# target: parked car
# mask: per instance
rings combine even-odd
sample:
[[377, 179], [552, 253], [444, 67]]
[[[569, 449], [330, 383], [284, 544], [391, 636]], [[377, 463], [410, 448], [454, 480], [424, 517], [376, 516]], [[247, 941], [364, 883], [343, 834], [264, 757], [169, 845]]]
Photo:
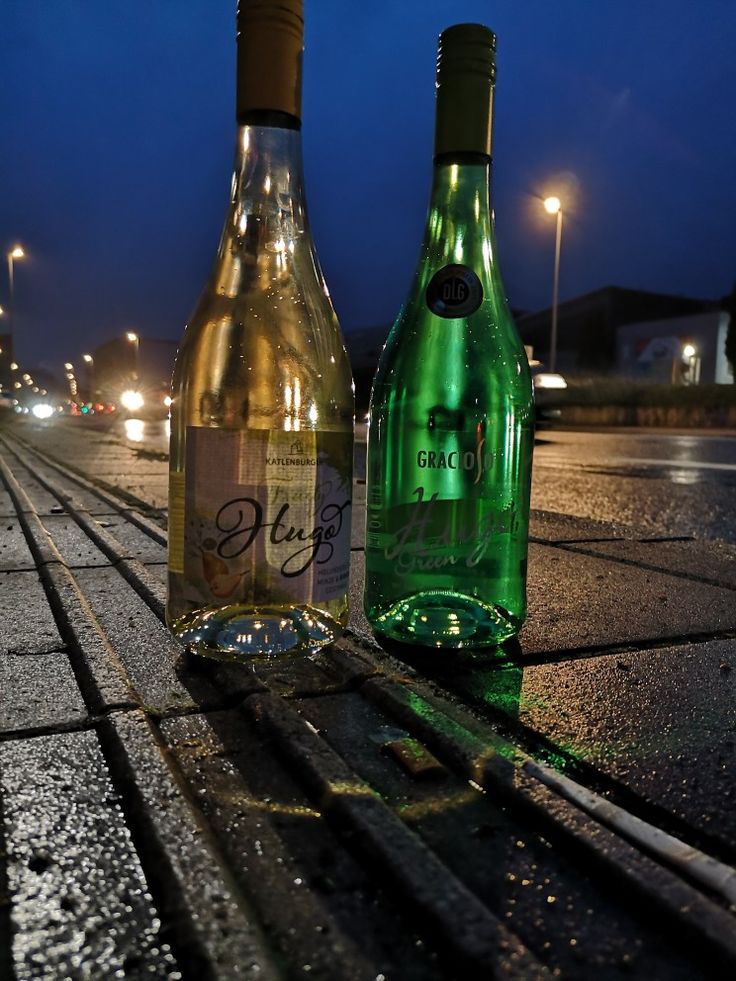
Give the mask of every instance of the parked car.
[[565, 378], [559, 373], [546, 371], [543, 363], [533, 359], [530, 363], [535, 399], [536, 422], [557, 418], [561, 416], [559, 393], [568, 387]]

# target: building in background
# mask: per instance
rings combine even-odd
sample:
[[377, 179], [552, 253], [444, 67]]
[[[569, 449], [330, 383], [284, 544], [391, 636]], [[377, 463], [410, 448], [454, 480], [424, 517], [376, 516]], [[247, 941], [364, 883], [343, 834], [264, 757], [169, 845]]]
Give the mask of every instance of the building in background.
[[726, 355], [726, 339], [730, 321], [730, 314], [723, 310], [713, 310], [687, 316], [627, 324], [618, 328], [616, 364], [618, 375], [656, 382], [734, 384], [734, 374]]
[[[617, 330], [623, 325], [683, 317], [716, 309], [718, 305], [717, 301], [696, 299], [612, 286], [608, 286], [558, 304], [558, 319], [557, 369], [565, 375], [611, 374], [617, 372]], [[523, 342], [533, 348], [534, 357], [544, 363], [549, 361], [551, 326], [551, 307], [538, 312], [517, 316], [517, 326]]]

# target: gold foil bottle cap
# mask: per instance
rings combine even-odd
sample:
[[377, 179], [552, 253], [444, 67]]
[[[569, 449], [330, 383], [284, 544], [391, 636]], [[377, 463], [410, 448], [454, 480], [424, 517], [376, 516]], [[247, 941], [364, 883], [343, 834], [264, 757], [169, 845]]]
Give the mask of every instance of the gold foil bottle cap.
[[239, 122], [248, 122], [253, 113], [268, 112], [284, 113], [298, 120], [301, 118], [302, 60], [304, 31], [303, 0], [239, 0], [237, 12], [237, 118]]
[[435, 155], [466, 153], [491, 154], [493, 88], [495, 84], [496, 68], [495, 62], [496, 36], [489, 28], [478, 24], [458, 24], [448, 28], [440, 34], [437, 53]]

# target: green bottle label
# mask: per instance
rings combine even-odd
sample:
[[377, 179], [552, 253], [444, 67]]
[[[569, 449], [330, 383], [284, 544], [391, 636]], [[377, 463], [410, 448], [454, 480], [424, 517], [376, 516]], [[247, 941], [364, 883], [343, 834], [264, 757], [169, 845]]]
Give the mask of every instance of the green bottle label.
[[449, 264], [437, 271], [429, 282], [426, 292], [426, 301], [429, 308], [436, 315], [446, 319], [466, 317], [476, 311], [481, 305], [483, 298], [483, 288], [480, 280], [474, 271], [465, 265]]

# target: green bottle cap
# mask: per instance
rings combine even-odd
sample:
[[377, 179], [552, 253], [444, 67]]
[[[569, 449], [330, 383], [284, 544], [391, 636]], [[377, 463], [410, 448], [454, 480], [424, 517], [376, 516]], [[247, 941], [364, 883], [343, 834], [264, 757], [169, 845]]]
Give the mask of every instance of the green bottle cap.
[[239, 0], [237, 11], [237, 119], [241, 119], [254, 111], [280, 112], [301, 119], [302, 56], [304, 44], [303, 0]]
[[492, 106], [496, 69], [495, 64], [496, 36], [489, 28], [479, 24], [459, 24], [449, 27], [440, 34], [438, 47], [436, 84], [437, 99], [436, 104], [435, 157], [446, 154], [473, 153], [491, 156], [492, 118]]

